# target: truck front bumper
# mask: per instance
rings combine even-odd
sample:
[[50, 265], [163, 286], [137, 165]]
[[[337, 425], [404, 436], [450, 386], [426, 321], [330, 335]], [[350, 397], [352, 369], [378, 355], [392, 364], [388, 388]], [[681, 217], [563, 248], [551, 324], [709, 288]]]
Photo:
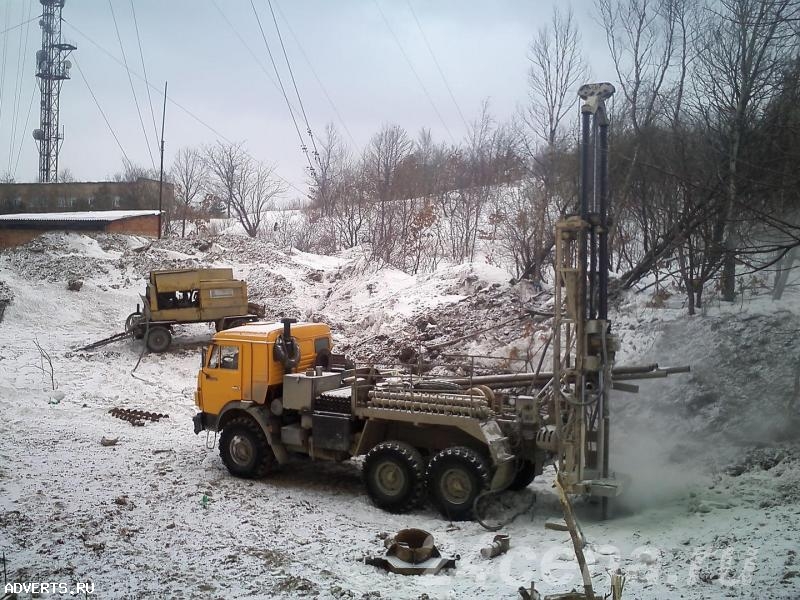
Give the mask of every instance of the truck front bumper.
[[199, 434], [202, 431], [206, 430], [213, 431], [217, 431], [218, 415], [202, 412], [199, 412], [192, 418], [193, 422], [195, 434]]
[[193, 416], [194, 433], [198, 434], [205, 429], [205, 421], [204, 417], [205, 417], [204, 413], [200, 412]]

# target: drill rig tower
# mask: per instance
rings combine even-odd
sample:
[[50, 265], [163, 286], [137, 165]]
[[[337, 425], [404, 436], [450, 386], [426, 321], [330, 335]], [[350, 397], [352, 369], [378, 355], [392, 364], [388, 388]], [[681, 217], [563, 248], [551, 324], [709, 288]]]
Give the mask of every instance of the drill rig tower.
[[43, 12], [39, 23], [42, 30], [42, 48], [36, 52], [36, 75], [38, 79], [41, 94], [40, 107], [40, 126], [32, 132], [39, 149], [39, 181], [43, 183], [56, 182], [58, 175], [58, 157], [63, 136], [59, 129], [59, 100], [62, 82], [69, 78], [70, 62], [66, 59], [70, 52], [76, 49], [75, 45], [63, 41], [61, 35], [61, 13], [66, 0], [39, 0], [43, 7]]
[[618, 342], [611, 332], [608, 317], [608, 120], [604, 103], [615, 91], [610, 82], [583, 85], [577, 92], [583, 101], [581, 109], [581, 181], [579, 214], [561, 220], [556, 227], [556, 271], [554, 335], [554, 398], [555, 431], [561, 443], [558, 465], [566, 491], [573, 493], [585, 493], [601, 497], [603, 516], [608, 516], [608, 498], [621, 493], [620, 483], [609, 470], [609, 392], [613, 385], [611, 371]]

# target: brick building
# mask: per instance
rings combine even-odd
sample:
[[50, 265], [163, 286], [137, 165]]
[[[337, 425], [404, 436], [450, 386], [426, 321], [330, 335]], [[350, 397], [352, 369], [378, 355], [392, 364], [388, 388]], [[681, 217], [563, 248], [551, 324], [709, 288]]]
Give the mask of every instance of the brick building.
[[157, 237], [159, 223], [158, 210], [128, 210], [126, 211], [102, 211], [43, 213], [21, 213], [0, 215], [0, 248], [14, 247], [28, 242], [44, 233], [54, 231], [81, 232], [106, 232]]
[[[155, 210], [159, 208], [159, 181], [141, 178], [132, 182], [81, 182], [59, 183], [16, 183], [0, 184], [0, 214], [21, 213], [38, 213], [109, 210]], [[174, 204], [174, 186], [166, 181], [163, 186], [162, 208], [167, 211]]]

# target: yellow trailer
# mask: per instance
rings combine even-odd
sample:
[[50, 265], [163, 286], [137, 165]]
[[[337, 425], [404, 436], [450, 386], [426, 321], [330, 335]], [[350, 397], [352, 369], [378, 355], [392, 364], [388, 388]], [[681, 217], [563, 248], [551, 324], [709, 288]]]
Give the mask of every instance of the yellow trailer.
[[207, 268], [200, 269], [166, 270], [152, 271], [144, 293], [141, 297], [143, 302], [142, 310], [137, 304], [137, 310], [127, 317], [125, 329], [139, 339], [145, 338], [148, 348], [155, 352], [165, 352], [171, 343], [172, 326], [179, 324], [213, 322], [218, 331], [235, 327], [259, 318], [248, 302], [246, 282], [234, 279], [232, 268]]

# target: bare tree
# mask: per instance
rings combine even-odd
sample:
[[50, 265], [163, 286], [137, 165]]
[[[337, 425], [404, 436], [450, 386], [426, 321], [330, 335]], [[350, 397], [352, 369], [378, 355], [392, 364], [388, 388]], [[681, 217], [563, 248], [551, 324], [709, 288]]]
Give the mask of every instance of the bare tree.
[[185, 147], [178, 151], [174, 160], [171, 171], [173, 181], [176, 186], [176, 203], [181, 221], [181, 237], [185, 237], [186, 229], [186, 222], [195, 201], [201, 194], [208, 184], [208, 173], [207, 164], [202, 155], [197, 149]]
[[245, 157], [239, 164], [237, 168], [238, 172], [232, 194], [231, 207], [236, 217], [250, 237], [256, 237], [260, 229], [264, 214], [273, 201], [287, 190], [286, 185], [274, 176], [274, 167], [268, 167], [258, 163], [249, 157]]
[[127, 161], [123, 161], [123, 170], [111, 176], [111, 181], [122, 182], [134, 182], [140, 179], [158, 180], [160, 175], [158, 171], [148, 168]]
[[225, 143], [218, 141], [212, 146], [206, 147], [204, 153], [208, 169], [213, 178], [216, 195], [224, 199], [227, 211], [227, 217], [230, 218], [235, 191], [238, 185], [241, 174], [242, 165], [248, 160], [248, 156], [244, 149], [242, 143]]
[[543, 273], [543, 263], [550, 255], [554, 242], [552, 231], [552, 217], [564, 210], [563, 199], [575, 197], [567, 188], [573, 170], [567, 161], [562, 161], [562, 155], [569, 150], [564, 119], [575, 104], [577, 87], [586, 79], [588, 69], [582, 57], [580, 35], [571, 10], [562, 12], [557, 6], [553, 11], [550, 23], [540, 28], [530, 45], [528, 55], [530, 66], [528, 75], [529, 103], [521, 112], [516, 128], [520, 145], [524, 150], [528, 162], [527, 181], [520, 192], [510, 194], [507, 202], [498, 215], [502, 225], [503, 243], [514, 259], [518, 277], [541, 280]]
[[371, 239], [374, 257], [390, 262], [396, 246], [401, 240], [404, 224], [398, 221], [397, 215], [398, 206], [392, 202], [400, 198], [399, 175], [403, 162], [409, 158], [414, 145], [404, 129], [396, 125], [387, 124], [371, 138], [369, 145], [365, 150], [362, 158], [365, 183], [370, 194], [377, 203], [377, 213], [371, 224]]
[[350, 158], [349, 153], [334, 125], [330, 122], [326, 127], [324, 136], [319, 143], [320, 149], [317, 168], [314, 170], [311, 195], [315, 206], [321, 210], [324, 215], [329, 215], [335, 210], [344, 174]]
[[[554, 147], [561, 141], [563, 134], [562, 122], [570, 108], [574, 106], [576, 89], [584, 81], [588, 70], [581, 54], [581, 38], [573, 18], [573, 13], [571, 7], [563, 12], [555, 5], [550, 23], [540, 28], [529, 47], [528, 58], [530, 65], [528, 76], [529, 96], [529, 104], [523, 112], [523, 120], [534, 134], [548, 146]], [[537, 153], [530, 148], [528, 153], [532, 156]]]
[[363, 171], [356, 166], [351, 165], [342, 173], [342, 177], [337, 186], [337, 199], [336, 209], [329, 217], [336, 234], [338, 244], [345, 248], [351, 248], [362, 242], [365, 231], [368, 226], [373, 205], [368, 197], [367, 188], [363, 175]]
[[766, 106], [780, 92], [779, 82], [798, 49], [798, 37], [794, 29], [795, 23], [800, 16], [800, 4], [795, 0], [720, 0], [715, 7], [706, 9], [705, 33], [698, 41], [698, 63], [694, 74], [698, 95], [697, 109], [724, 161], [721, 167], [726, 186], [726, 194], [721, 198], [714, 229], [714, 241], [722, 261], [722, 295], [725, 300], [732, 301], [735, 295], [735, 268], [736, 248], [742, 235], [737, 229], [732, 215], [743, 206], [741, 164], [744, 159], [743, 154], [753, 134], [755, 122]]
[[75, 182], [76, 180], [71, 170], [67, 166], [59, 172], [57, 180], [61, 183], [66, 183]]

